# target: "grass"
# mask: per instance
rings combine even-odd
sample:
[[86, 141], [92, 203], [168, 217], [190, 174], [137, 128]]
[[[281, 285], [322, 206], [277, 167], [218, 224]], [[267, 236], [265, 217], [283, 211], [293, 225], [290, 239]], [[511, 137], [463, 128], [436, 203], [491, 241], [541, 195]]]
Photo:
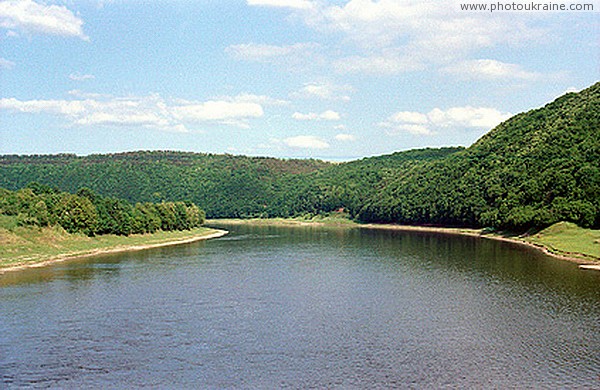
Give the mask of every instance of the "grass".
[[40, 228], [34, 227], [18, 227], [14, 217], [0, 216], [0, 268], [33, 263], [37, 263], [61, 258], [81, 256], [108, 251], [135, 249], [133, 247], [165, 244], [171, 242], [201, 237], [215, 232], [215, 229], [199, 228], [186, 231], [160, 232], [151, 234], [123, 236], [109, 235], [90, 237], [79, 234], [70, 234], [58, 226]]
[[560, 222], [524, 239], [525, 241], [544, 246], [551, 252], [558, 255], [580, 258], [586, 260], [600, 261], [600, 230], [584, 229], [572, 223], [566, 222]]

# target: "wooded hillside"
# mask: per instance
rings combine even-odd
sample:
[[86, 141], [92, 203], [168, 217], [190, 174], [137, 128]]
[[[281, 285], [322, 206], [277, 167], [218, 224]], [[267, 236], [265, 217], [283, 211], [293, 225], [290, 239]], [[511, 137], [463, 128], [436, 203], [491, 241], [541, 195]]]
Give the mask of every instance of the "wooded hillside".
[[84, 186], [102, 195], [123, 198], [133, 203], [188, 200], [205, 209], [209, 218], [230, 217], [286, 217], [343, 210], [359, 221], [482, 227], [524, 230], [533, 227], [543, 227], [562, 220], [575, 222], [584, 227], [600, 227], [600, 82], [579, 93], [570, 93], [541, 108], [517, 115], [498, 126], [468, 148], [420, 149], [336, 164], [315, 160], [288, 160], [269, 158], [172, 152], [138, 152], [80, 157], [73, 155], [38, 156], [0, 156], [0, 187], [16, 190], [34, 181], [74, 193]]

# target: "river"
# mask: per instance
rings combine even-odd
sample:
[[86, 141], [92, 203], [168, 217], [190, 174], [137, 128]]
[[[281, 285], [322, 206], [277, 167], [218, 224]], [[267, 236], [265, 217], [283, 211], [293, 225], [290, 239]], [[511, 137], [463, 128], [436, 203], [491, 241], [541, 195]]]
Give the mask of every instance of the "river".
[[577, 266], [516, 245], [475, 238], [428, 233], [316, 227], [222, 226], [232, 232], [227, 236], [207, 242], [85, 259], [0, 275], [0, 388], [252, 388], [416, 388], [600, 388], [600, 272], [578, 270]]

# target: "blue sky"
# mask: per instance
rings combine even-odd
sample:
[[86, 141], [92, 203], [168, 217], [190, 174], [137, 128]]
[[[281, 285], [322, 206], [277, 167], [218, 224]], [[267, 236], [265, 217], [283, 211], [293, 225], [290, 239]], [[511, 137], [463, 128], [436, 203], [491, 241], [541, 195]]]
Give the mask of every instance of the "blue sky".
[[410, 0], [253, 0], [145, 1], [123, 0], [54, 1], [10, 0], [0, 2], [0, 154], [105, 153], [138, 150], [168, 150], [344, 160], [421, 147], [469, 145], [494, 126], [514, 114], [536, 108], [569, 91], [581, 90], [597, 81], [600, 74], [598, 0], [583, 1], [593, 5], [596, 11], [532, 12], [463, 12], [457, 0], [416, 1]]

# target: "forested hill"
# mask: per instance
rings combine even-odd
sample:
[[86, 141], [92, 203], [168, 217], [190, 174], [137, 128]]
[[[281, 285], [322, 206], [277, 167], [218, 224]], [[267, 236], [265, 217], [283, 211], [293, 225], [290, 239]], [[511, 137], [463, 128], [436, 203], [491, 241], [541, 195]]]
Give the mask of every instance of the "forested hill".
[[22, 188], [32, 181], [48, 185], [73, 193], [84, 186], [102, 195], [126, 199], [133, 203], [184, 200], [192, 201], [205, 209], [209, 217], [241, 217], [261, 215], [267, 204], [272, 204], [281, 192], [281, 183], [286, 183], [290, 177], [312, 172], [331, 165], [318, 160], [286, 160], [269, 158], [163, 151], [125, 153], [102, 155], [78, 156], [69, 154], [21, 156], [0, 156], [0, 186], [12, 190]]
[[0, 156], [0, 187], [12, 190], [20, 189], [33, 182], [56, 187], [75, 194], [83, 186], [102, 195], [125, 199], [133, 203], [187, 200], [202, 206], [209, 218], [230, 217], [288, 217], [309, 213], [313, 214], [331, 211], [345, 206], [355, 210], [367, 196], [376, 190], [379, 181], [392, 179], [398, 172], [426, 161], [442, 158], [463, 148], [444, 148], [415, 150], [359, 160], [344, 164], [334, 164], [318, 160], [284, 159], [160, 151], [148, 151], [101, 155], [79, 156], [70, 154], [21, 156], [14, 155]]
[[393, 182], [385, 184], [377, 194], [364, 202], [358, 216], [362, 221], [396, 222], [400, 223], [481, 226], [490, 226], [522, 230], [534, 226], [546, 226], [561, 220], [573, 221], [584, 227], [600, 227], [600, 82], [579, 93], [569, 93], [542, 108], [517, 115], [495, 128], [466, 150], [449, 156], [445, 159], [425, 164], [395, 178]]
[[469, 148], [419, 149], [339, 164], [313, 160], [297, 160], [172, 152], [140, 152], [80, 157], [73, 155], [37, 156], [0, 156], [0, 186], [14, 191], [34, 181], [74, 193], [81, 187], [87, 187], [102, 195], [128, 199], [131, 203], [182, 200], [192, 201], [206, 211], [208, 217], [281, 217], [330, 212], [342, 209], [354, 218], [363, 221], [464, 226], [488, 226], [521, 230], [548, 225], [560, 220], [573, 221], [584, 227], [600, 227], [600, 82], [581, 92], [568, 94], [541, 108], [517, 115], [492, 130]]

